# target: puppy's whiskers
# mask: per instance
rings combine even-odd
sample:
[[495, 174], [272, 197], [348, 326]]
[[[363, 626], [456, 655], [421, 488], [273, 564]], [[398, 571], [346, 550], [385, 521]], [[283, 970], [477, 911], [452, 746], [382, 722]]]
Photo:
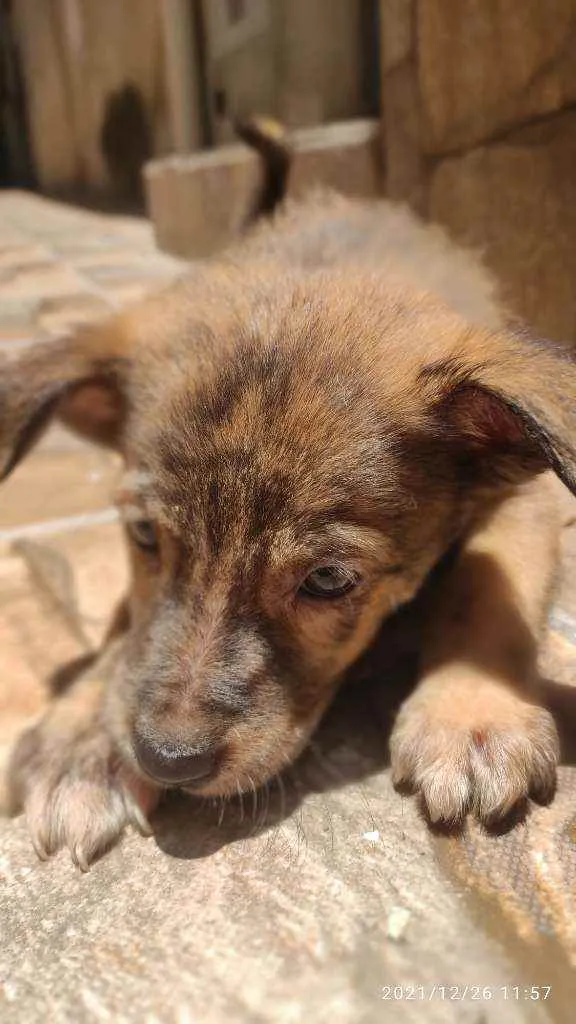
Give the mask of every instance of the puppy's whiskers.
[[236, 786], [240, 803], [240, 813], [239, 824], [243, 824], [244, 820], [244, 813], [243, 792], [241, 784], [239, 778], [236, 778]]
[[252, 816], [255, 827], [256, 825], [256, 821], [258, 805], [258, 793], [253, 778], [249, 775], [247, 775], [251, 790], [252, 794]]
[[261, 812], [258, 821], [258, 829], [263, 828], [267, 821], [269, 812], [270, 798], [270, 782], [267, 780], [264, 787], [264, 791], [265, 801], [263, 801], [262, 811]]
[[219, 814], [217, 824], [217, 828], [221, 828], [223, 823], [227, 802], [225, 797], [220, 796], [218, 799], [220, 806]]
[[278, 774], [275, 780], [278, 786], [280, 793], [280, 803], [281, 821], [285, 820], [286, 816], [286, 790], [284, 782], [281, 774]]

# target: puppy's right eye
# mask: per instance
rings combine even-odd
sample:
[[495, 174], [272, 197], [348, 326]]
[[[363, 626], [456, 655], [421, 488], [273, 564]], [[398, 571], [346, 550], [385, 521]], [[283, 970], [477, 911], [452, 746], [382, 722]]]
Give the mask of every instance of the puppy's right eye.
[[151, 553], [156, 553], [159, 548], [159, 542], [156, 528], [153, 522], [149, 520], [135, 520], [128, 523], [128, 530], [132, 539], [141, 549]]
[[308, 575], [301, 586], [300, 591], [305, 595], [322, 599], [333, 599], [341, 597], [358, 584], [359, 578], [356, 574], [340, 567], [327, 565], [318, 567]]

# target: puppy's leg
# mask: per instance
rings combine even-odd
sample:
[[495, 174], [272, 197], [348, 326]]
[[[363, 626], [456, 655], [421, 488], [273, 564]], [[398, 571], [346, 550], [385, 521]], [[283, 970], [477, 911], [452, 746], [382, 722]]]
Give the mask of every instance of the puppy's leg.
[[536, 661], [538, 641], [545, 623], [558, 553], [560, 525], [554, 482], [547, 473], [503, 502], [480, 530], [468, 539], [441, 590], [424, 651], [423, 679], [401, 709], [391, 739], [393, 777], [396, 783], [408, 783], [421, 793], [433, 821], [457, 822], [470, 810], [486, 823], [500, 819], [529, 796], [544, 802], [553, 795], [559, 748], [554, 721], [540, 702]]
[[68, 848], [75, 863], [86, 871], [92, 860], [117, 840], [127, 825], [132, 824], [143, 833], [149, 833], [147, 817], [158, 801], [159, 790], [140, 779], [122, 762], [112, 741], [104, 716], [105, 691], [118, 658], [122, 640], [116, 640], [91, 670], [75, 682], [62, 696], [54, 700], [40, 721], [21, 736], [15, 748], [9, 768], [9, 786], [14, 811], [24, 809], [34, 848], [42, 860], [63, 847]]

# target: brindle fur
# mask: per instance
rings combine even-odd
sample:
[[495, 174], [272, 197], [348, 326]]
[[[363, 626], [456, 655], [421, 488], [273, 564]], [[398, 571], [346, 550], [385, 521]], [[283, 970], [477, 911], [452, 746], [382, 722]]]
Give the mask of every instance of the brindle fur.
[[[117, 501], [123, 518], [154, 520], [160, 537], [159, 554], [145, 554], [128, 539], [134, 573], [126, 631], [114, 640], [114, 668], [104, 665], [72, 686], [16, 748], [12, 766], [14, 802], [25, 808], [36, 848], [45, 856], [64, 844], [82, 867], [153, 806], [160, 790], [138, 765], [134, 737], [184, 748], [219, 748], [219, 771], [196, 792], [222, 796], [262, 784], [295, 758], [328, 706], [345, 672], [370, 645], [385, 617], [416, 594], [446, 551], [458, 548], [453, 568], [442, 581], [422, 657], [422, 681], [400, 711], [391, 743], [394, 778], [421, 791], [432, 819], [457, 821], [470, 810], [486, 822], [498, 818], [530, 795], [547, 800], [553, 789], [558, 750], [555, 726], [539, 695], [535, 665], [557, 560], [558, 520], [551, 468], [576, 490], [576, 369], [564, 353], [507, 329], [490, 279], [469, 255], [453, 249], [440, 231], [423, 227], [404, 209], [319, 193], [302, 204], [290, 204], [219, 258], [194, 266], [185, 280], [103, 325], [60, 343], [33, 349], [19, 362], [6, 365], [0, 385], [0, 463], [11, 470], [53, 412], [85, 436], [119, 449], [128, 467]], [[329, 562], [354, 570], [362, 582], [343, 598], [330, 602], [303, 597], [298, 587], [311, 568]]]

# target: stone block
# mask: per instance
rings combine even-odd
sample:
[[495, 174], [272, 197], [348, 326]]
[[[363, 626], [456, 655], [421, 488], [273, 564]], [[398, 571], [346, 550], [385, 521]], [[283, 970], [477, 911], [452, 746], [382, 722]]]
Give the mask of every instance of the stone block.
[[[173, 157], [150, 162], [145, 171], [147, 199], [159, 246], [167, 251], [190, 258], [208, 255], [222, 248], [234, 238], [241, 226], [259, 182], [260, 172], [258, 158], [244, 146], [233, 145], [183, 157]], [[292, 135], [295, 153], [290, 182], [290, 195], [300, 195], [314, 184], [321, 184], [349, 194], [369, 196], [379, 194], [381, 183], [380, 160], [380, 122], [359, 120], [297, 131]]]

